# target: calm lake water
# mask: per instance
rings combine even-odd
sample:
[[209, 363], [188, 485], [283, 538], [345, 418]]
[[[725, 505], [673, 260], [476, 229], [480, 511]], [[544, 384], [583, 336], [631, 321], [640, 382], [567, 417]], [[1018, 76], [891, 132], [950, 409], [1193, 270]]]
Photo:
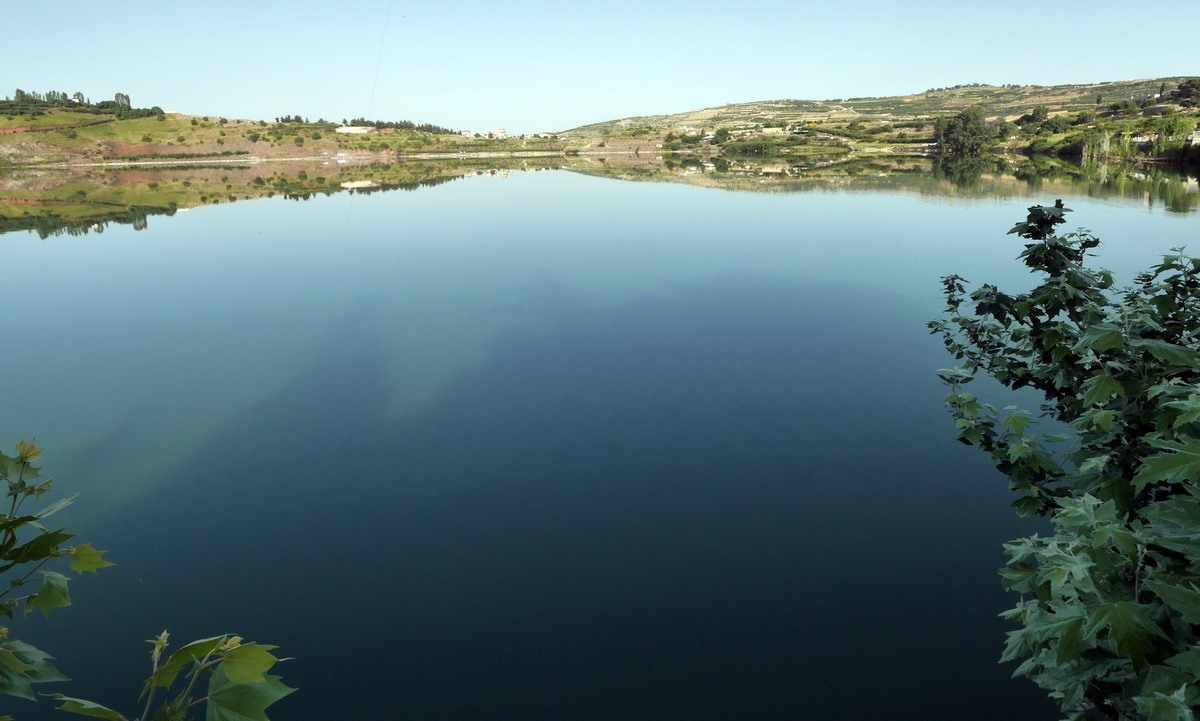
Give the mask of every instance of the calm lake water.
[[[153, 218], [145, 232], [113, 225], [103, 235], [0, 238], [2, 442], [36, 436], [59, 495], [82, 494], [63, 521], [120, 565], [72, 583], [75, 605], [44, 621], [19, 618], [21, 634], [52, 652], [73, 681], [54, 689], [132, 711], [148, 666], [146, 640], [167, 627], [178, 642], [227, 631], [280, 646], [284, 680], [300, 689], [270, 714], [277, 721], [335, 719], [893, 719], [1048, 720], [1058, 717], [1040, 690], [997, 663], [1007, 625], [995, 616], [1017, 600], [999, 588], [1002, 542], [1037, 529], [1011, 512], [1006, 484], [980, 453], [955, 443], [934, 370], [952, 363], [923, 325], [941, 309], [939, 276], [950, 273], [1018, 288], [1028, 284], [1010, 228], [1029, 206], [1055, 197], [959, 199], [906, 193], [824, 192], [760, 194], [544, 172], [475, 177], [417, 191], [249, 201]], [[1133, 200], [1066, 197], [1072, 220], [1103, 237], [1099, 263], [1127, 278], [1173, 246], [1195, 244], [1200, 217]], [[4, 699], [0, 707], [25, 719], [51, 718], [51, 705]]]

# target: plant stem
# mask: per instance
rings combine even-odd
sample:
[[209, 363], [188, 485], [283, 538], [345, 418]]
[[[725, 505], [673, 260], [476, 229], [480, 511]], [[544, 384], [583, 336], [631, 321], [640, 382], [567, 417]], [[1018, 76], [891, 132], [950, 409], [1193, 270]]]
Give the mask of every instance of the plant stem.
[[[194, 670], [190, 681], [182, 696], [186, 698], [189, 696], [196, 683], [202, 671], [210, 667], [209, 660], [213, 653], [211, 650], [200, 662]], [[219, 648], [228, 638], [226, 634], [215, 648]], [[212, 665], [216, 664], [215, 660]]]
[[0, 593], [0, 598], [2, 598], [24, 583], [32, 574], [36, 572], [49, 561], [57, 556], [52, 556], [42, 560], [33, 568], [17, 581], [11, 584], [9, 588]]
[[[9, 513], [7, 518], [11, 519], [16, 517], [16, 512], [19, 506], [18, 495], [13, 491], [23, 483], [23, 476], [28, 462], [22, 462], [16, 483], [10, 483], [10, 492], [13, 492], [12, 500]], [[9, 527], [6, 531], [5, 543], [15, 538], [15, 530]]]

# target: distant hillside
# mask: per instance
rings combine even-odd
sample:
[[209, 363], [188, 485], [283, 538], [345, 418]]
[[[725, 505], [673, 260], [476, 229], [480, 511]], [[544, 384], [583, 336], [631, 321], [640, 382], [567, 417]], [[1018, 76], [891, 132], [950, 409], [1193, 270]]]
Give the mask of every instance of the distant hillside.
[[569, 137], [582, 137], [654, 134], [680, 128], [702, 128], [711, 129], [759, 124], [805, 123], [862, 118], [866, 120], [902, 119], [954, 113], [971, 106], [979, 106], [989, 118], [1013, 119], [1031, 111], [1035, 106], [1044, 105], [1050, 112], [1065, 111], [1074, 112], [1129, 100], [1154, 99], [1164, 87], [1168, 92], [1191, 75], [1150, 79], [1061, 86], [996, 86], [975, 84], [950, 88], [937, 88], [913, 95], [887, 97], [822, 100], [778, 100], [738, 103], [674, 114], [631, 117], [586, 125], [562, 133]]

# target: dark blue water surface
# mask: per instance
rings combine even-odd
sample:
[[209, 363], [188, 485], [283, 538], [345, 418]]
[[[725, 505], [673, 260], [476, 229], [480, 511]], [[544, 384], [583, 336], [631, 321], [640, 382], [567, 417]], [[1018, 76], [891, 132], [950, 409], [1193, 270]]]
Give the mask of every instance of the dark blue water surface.
[[[998, 587], [1001, 542], [1036, 529], [1013, 515], [1004, 482], [977, 452], [956, 444], [933, 370], [951, 364], [922, 324], [940, 310], [938, 276], [952, 272], [1012, 286], [1028, 284], [1006, 230], [1024, 215], [1025, 199], [960, 200], [847, 193], [757, 195], [540, 173], [474, 178], [412, 193], [246, 202], [155, 219], [144, 233], [115, 227], [101, 236], [2, 238], [3, 439], [36, 436], [61, 493], [82, 493], [63, 520], [120, 564], [72, 583], [75, 605], [44, 621], [18, 619], [21, 634], [53, 652], [73, 681], [60, 690], [131, 710], [148, 667], [146, 640], [167, 627], [178, 642], [227, 631], [280, 646], [284, 679], [301, 690], [274, 707], [273, 719], [1053, 719], [1042, 693], [997, 662], [1007, 626], [995, 616], [1017, 600]], [[1126, 274], [1195, 237], [1198, 218], [1079, 198], [1074, 219], [1106, 238], [1100, 262]], [[51, 717], [50, 704], [7, 701], [22, 720]]]

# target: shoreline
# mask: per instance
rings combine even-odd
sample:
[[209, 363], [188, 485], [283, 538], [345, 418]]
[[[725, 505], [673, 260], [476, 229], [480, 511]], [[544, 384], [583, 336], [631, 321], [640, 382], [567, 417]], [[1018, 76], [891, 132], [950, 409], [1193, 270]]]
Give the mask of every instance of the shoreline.
[[[117, 169], [135, 167], [215, 165], [242, 165], [251, 166], [270, 163], [330, 162], [335, 160], [346, 161], [338, 165], [359, 165], [381, 161], [377, 154], [361, 155], [333, 156], [327, 155], [269, 158], [254, 156], [241, 156], [185, 158], [163, 158], [122, 161], [118, 160], [91, 162], [58, 162], [0, 165], [0, 170], [13, 170], [26, 168], [55, 169], [88, 168], [112, 168]], [[642, 155], [635, 151], [606, 151], [557, 151], [436, 152], [404, 154], [396, 154], [391, 162], [401, 162], [405, 160], [458, 160], [508, 158], [527, 158]]]

